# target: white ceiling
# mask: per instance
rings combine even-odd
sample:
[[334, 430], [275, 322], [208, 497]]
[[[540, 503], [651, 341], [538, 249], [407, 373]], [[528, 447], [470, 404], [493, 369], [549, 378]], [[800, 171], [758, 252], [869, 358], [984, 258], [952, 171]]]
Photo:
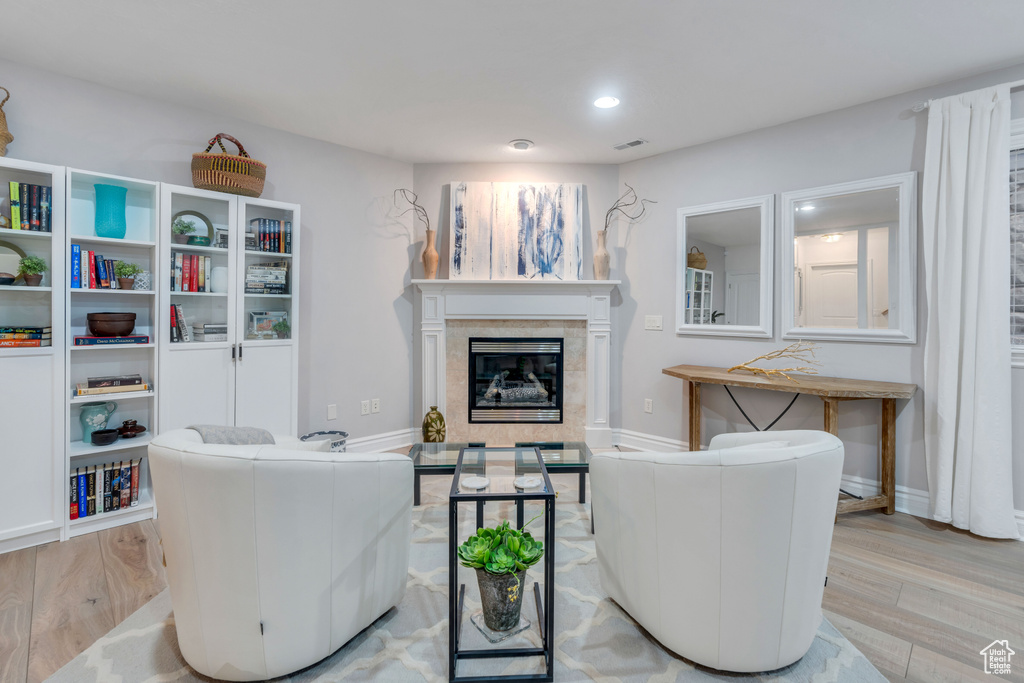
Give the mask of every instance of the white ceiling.
[[[410, 162], [507, 161], [620, 163], [1024, 62], [1024, 3], [1017, 0], [620, 0], [371, 0], [362, 1], [290, 0], [4, 0], [0, 57], [163, 100], [178, 102]], [[619, 97], [623, 104], [612, 110], [596, 110], [591, 101], [606, 93]], [[523, 154], [504, 146], [513, 138], [531, 138], [537, 147]], [[639, 137], [651, 144], [621, 152], [611, 146]]]

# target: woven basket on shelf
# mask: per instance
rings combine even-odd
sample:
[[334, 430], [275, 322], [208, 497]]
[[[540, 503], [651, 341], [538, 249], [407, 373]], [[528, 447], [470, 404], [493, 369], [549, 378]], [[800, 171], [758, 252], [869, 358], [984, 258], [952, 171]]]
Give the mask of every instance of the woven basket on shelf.
[[698, 269], [704, 270], [707, 264], [707, 260], [706, 255], [699, 250], [696, 246], [693, 246], [687, 256], [687, 267]]
[[0, 85], [0, 90], [3, 90], [5, 94], [3, 101], [0, 101], [0, 157], [6, 156], [6, 149], [8, 144], [13, 141], [13, 137], [8, 130], [6, 117], [3, 111], [3, 107], [10, 97], [9, 91]]
[[[259, 197], [263, 190], [266, 174], [266, 164], [251, 158], [238, 140], [226, 134], [218, 134], [209, 141], [209, 145], [203, 153], [194, 153], [191, 166], [194, 186], [199, 189], [211, 190], [236, 194], [251, 197]], [[239, 155], [228, 154], [221, 140], [223, 138], [232, 142], [238, 147]], [[214, 144], [218, 144], [223, 153], [217, 154], [209, 153]]]

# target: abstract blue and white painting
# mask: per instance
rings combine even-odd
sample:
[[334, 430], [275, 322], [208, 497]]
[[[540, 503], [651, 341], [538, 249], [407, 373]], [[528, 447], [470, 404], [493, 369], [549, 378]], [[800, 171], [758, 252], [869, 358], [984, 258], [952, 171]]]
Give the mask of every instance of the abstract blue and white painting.
[[450, 279], [508, 280], [523, 279], [580, 280], [582, 259], [583, 184], [462, 182], [454, 181], [451, 185]]

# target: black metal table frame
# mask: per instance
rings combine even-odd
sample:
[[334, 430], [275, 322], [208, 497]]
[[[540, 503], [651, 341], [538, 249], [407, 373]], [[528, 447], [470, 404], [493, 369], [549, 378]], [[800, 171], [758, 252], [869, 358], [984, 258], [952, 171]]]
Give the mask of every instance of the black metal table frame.
[[[534, 447], [545, 484], [544, 492], [488, 493], [484, 492], [464, 493], [459, 492], [459, 474], [467, 448], [461, 449], [455, 469], [449, 500], [449, 681], [453, 683], [470, 683], [500, 681], [529, 681], [548, 682], [553, 681], [554, 654], [553, 647], [554, 560], [555, 514], [555, 494], [538, 448]], [[517, 528], [523, 528], [523, 503], [528, 500], [544, 500], [544, 596], [542, 600], [540, 585], [534, 581], [534, 593], [543, 648], [498, 648], [463, 650], [460, 646], [465, 584], [459, 584], [457, 548], [460, 544], [458, 537], [458, 507], [460, 503], [476, 503], [477, 528], [483, 527], [483, 509], [485, 501], [516, 501], [517, 513]], [[474, 659], [544, 656], [547, 673], [479, 676], [456, 676], [457, 664], [460, 659]], [[467, 450], [483, 450], [487, 453], [522, 450], [514, 448], [492, 448], [476, 449], [471, 447]]]

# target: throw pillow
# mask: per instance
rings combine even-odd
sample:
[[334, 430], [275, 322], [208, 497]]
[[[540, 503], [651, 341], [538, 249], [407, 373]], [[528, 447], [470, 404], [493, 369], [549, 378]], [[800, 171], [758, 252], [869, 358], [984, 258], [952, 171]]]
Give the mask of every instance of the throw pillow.
[[197, 431], [206, 444], [249, 445], [274, 444], [275, 440], [270, 432], [261, 428], [249, 427], [237, 427], [213, 425], [194, 425], [187, 428]]

